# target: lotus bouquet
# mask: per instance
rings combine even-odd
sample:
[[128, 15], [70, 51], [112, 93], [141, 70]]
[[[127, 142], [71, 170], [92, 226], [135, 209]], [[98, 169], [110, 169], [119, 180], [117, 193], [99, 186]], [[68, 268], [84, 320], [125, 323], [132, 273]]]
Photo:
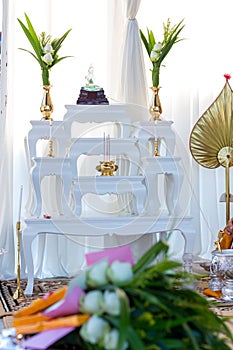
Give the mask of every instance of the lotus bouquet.
[[183, 39], [179, 39], [179, 35], [184, 27], [182, 19], [177, 25], [172, 26], [169, 18], [166, 23], [167, 24], [163, 23], [163, 41], [156, 41], [154, 34], [152, 30], [147, 29], [147, 39], [145, 34], [140, 30], [141, 39], [145, 47], [148, 54], [153, 67], [151, 71], [152, 73], [152, 81], [153, 87], [159, 88], [160, 70], [163, 61], [170, 51], [174, 44], [182, 40]]
[[38, 36], [36, 33], [34, 28], [27, 14], [25, 14], [26, 21], [27, 27], [19, 18], [18, 21], [32, 47], [34, 52], [21, 48], [20, 49], [30, 53], [37, 61], [39, 63], [42, 73], [42, 79], [44, 87], [50, 85], [49, 73], [52, 67], [62, 60], [70, 56], [59, 57], [58, 54], [63, 42], [71, 30], [66, 31], [62, 37], [52, 40], [51, 36], [43, 32]]
[[[27, 307], [15, 313], [14, 318], [14, 326], [17, 332], [29, 337], [21, 344], [27, 349], [48, 349], [53, 343], [53, 348], [63, 348], [69, 344], [80, 350], [142, 350], [177, 349], [181, 350], [202, 349], [230, 349], [226, 341], [232, 341], [232, 336], [226, 324], [226, 320], [216, 315], [210, 308], [211, 304], [202, 295], [185, 286], [194, 281], [194, 277], [183, 270], [180, 263], [170, 260], [168, 253], [168, 243], [160, 241], [153, 246], [134, 264], [130, 247], [126, 246], [113, 249], [108, 249], [102, 252], [88, 254], [87, 259], [88, 266], [84, 272], [71, 280], [68, 286], [35, 301]], [[162, 253], [163, 259], [157, 259]]]

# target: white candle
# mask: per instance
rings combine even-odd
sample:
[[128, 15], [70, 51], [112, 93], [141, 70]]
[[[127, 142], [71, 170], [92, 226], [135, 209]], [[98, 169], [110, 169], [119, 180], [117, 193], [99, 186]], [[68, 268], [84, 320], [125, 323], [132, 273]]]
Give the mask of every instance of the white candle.
[[108, 133], [108, 146], [107, 144], [108, 150], [107, 151], [108, 157], [108, 161], [110, 161], [110, 136]]
[[49, 140], [53, 139], [52, 138], [52, 120], [50, 120], [49, 134]]
[[18, 222], [20, 222], [21, 215], [21, 211], [22, 199], [23, 185], [21, 185], [20, 189], [19, 204], [19, 209], [18, 218]]
[[104, 134], [104, 161], [106, 161], [106, 140], [105, 131]]

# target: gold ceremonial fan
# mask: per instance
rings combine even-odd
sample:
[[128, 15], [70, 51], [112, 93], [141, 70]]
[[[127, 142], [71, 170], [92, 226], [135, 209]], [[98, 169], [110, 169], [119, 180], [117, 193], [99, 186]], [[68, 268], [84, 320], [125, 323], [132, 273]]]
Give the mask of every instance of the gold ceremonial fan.
[[226, 224], [230, 217], [230, 192], [229, 169], [233, 164], [233, 101], [232, 90], [229, 84], [230, 75], [227, 74], [223, 76], [226, 78], [226, 82], [222, 90], [216, 99], [199, 119], [192, 129], [190, 137], [190, 150], [193, 157], [199, 164], [207, 168], [213, 169], [221, 166], [225, 167], [226, 189]]

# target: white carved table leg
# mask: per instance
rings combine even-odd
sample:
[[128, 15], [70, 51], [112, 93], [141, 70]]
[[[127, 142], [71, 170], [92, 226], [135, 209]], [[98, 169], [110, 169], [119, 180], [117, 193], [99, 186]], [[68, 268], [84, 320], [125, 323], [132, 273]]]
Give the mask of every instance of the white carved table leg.
[[62, 176], [61, 174], [63, 185], [63, 189], [62, 194], [63, 192], [63, 203], [64, 215], [69, 215], [70, 211], [69, 204], [69, 197], [71, 188], [72, 180], [72, 174], [70, 166], [70, 164], [65, 165], [67, 166], [63, 166], [62, 171]]
[[179, 197], [181, 189], [183, 182], [183, 172], [181, 168], [179, 171], [174, 170], [173, 172], [169, 173], [165, 173], [165, 179], [164, 183], [165, 191], [165, 199], [167, 207], [170, 216], [171, 215], [178, 214], [179, 210]]
[[161, 203], [160, 202], [158, 192], [158, 175], [153, 173], [148, 173], [146, 177], [147, 184], [148, 190], [147, 203], [146, 210], [146, 214], [150, 216], [157, 215], [159, 212]]
[[191, 230], [187, 231], [180, 231], [184, 238], [185, 242], [184, 253], [183, 255], [184, 269], [189, 272], [192, 272], [192, 264], [193, 254], [192, 254], [194, 246], [195, 240], [195, 232], [194, 230]]
[[33, 187], [35, 192], [36, 202], [36, 206], [34, 214], [37, 218], [41, 215], [42, 205], [41, 184], [43, 177], [53, 175], [60, 176], [63, 186], [57, 186], [56, 190], [60, 187], [62, 195], [62, 201], [64, 213], [68, 215], [70, 213], [69, 204], [68, 206], [71, 186], [72, 184], [72, 176], [73, 178], [72, 169], [70, 163], [70, 158], [45, 158], [39, 157], [34, 159], [35, 163], [31, 171]]
[[[172, 231], [179, 231], [182, 235], [184, 239], [185, 245], [184, 244], [184, 249], [183, 258], [182, 256], [183, 262], [184, 270], [190, 272], [192, 272], [192, 264], [193, 254], [192, 254], [195, 241], [195, 231], [191, 229], [184, 231], [178, 230], [180, 229], [176, 229]], [[159, 239], [164, 240], [166, 240], [166, 236], [168, 231], [164, 231], [159, 233]]]
[[145, 205], [146, 193], [145, 189], [142, 187], [140, 188], [134, 188], [134, 192], [136, 199], [137, 211], [138, 215], [142, 215], [145, 209]]
[[107, 177], [102, 176], [92, 177], [84, 176], [79, 178], [75, 180], [74, 189], [74, 194], [76, 206], [75, 213], [77, 216], [81, 215], [82, 209], [82, 196], [87, 193], [94, 193], [100, 195], [107, 194], [115, 194], [119, 195], [128, 193], [132, 193], [136, 201], [136, 208], [132, 207], [135, 213], [141, 214], [144, 210], [145, 201], [146, 195], [146, 187], [144, 183], [145, 179], [143, 176], [137, 176], [133, 177], [123, 176], [117, 177], [119, 176]]
[[41, 187], [41, 180], [39, 174], [39, 169], [35, 164], [32, 169], [31, 172], [32, 181], [35, 195], [36, 201], [36, 206], [33, 214], [38, 218], [40, 216], [42, 208], [42, 204]]
[[82, 194], [80, 190], [79, 184], [78, 184], [77, 180], [73, 180], [75, 181], [74, 184], [74, 190], [73, 188], [74, 194], [74, 199], [75, 205], [74, 203], [75, 209], [75, 214], [76, 216], [80, 216], [81, 215], [82, 207], [81, 203], [82, 199]]
[[28, 277], [27, 286], [24, 292], [25, 295], [32, 295], [33, 291], [34, 279], [34, 265], [32, 251], [32, 243], [37, 233], [36, 232], [26, 228], [22, 233], [22, 240], [24, 252], [24, 257], [27, 270]]

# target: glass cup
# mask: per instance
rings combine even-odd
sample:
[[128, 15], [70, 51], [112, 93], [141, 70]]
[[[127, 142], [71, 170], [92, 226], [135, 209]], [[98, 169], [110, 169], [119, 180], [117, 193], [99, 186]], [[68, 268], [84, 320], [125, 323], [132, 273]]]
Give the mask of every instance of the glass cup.
[[222, 299], [226, 301], [233, 301], [233, 279], [226, 279], [224, 282], [224, 284], [222, 288]]
[[211, 289], [213, 291], [220, 291], [222, 289], [223, 285], [223, 280], [220, 278], [215, 274], [211, 274], [210, 276], [210, 280], [208, 284], [209, 289]]

